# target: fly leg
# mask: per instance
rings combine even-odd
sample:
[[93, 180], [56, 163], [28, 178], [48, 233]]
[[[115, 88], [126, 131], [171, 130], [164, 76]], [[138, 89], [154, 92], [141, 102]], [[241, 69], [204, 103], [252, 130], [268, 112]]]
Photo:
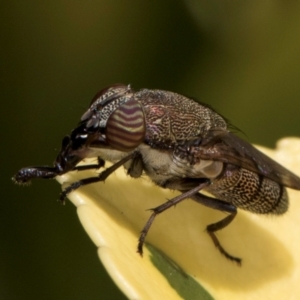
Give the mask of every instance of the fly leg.
[[142, 230], [138, 241], [137, 251], [142, 257], [143, 253], [143, 247], [145, 240], [147, 234], [156, 216], [166, 210], [173, 206], [174, 206], [184, 200], [193, 196], [201, 190], [206, 187], [210, 184], [210, 180], [204, 180], [199, 184], [195, 187], [187, 191], [176, 197], [175, 197], [161, 205], [151, 209], [152, 213], [150, 217]]
[[[207, 232], [212, 240], [214, 244], [221, 253], [223, 255], [228, 259], [234, 261], [239, 264], [241, 264], [241, 259], [237, 257], [231, 255], [223, 248], [218, 239], [215, 232], [224, 228], [230, 224], [233, 220], [237, 214], [237, 210], [235, 206], [227, 202], [214, 198], [205, 195], [200, 193], [195, 193], [197, 194], [191, 196], [190, 198], [195, 201], [210, 208], [229, 213], [230, 214], [220, 221], [209, 225], [206, 228]], [[170, 181], [165, 183], [163, 187], [173, 189], [177, 189], [183, 193], [195, 187], [199, 183], [199, 179], [191, 178], [182, 178], [182, 179]]]
[[[79, 188], [79, 187], [98, 182], [103, 181], [116, 170], [123, 165], [129, 160], [134, 158], [137, 154], [138, 153], [133, 152], [116, 163], [99, 174], [98, 176], [85, 178], [80, 180], [73, 183], [64, 190], [63, 191], [60, 195], [59, 200], [63, 203], [65, 199], [69, 193]], [[84, 168], [86, 166], [82, 166], [83, 168], [78, 170], [83, 170]], [[94, 167], [95, 169], [95, 165], [91, 165]]]
[[215, 234], [215, 232], [224, 228], [230, 224], [233, 220], [237, 214], [237, 211], [235, 211], [223, 219], [215, 223], [213, 223], [207, 226], [206, 229], [214, 244], [223, 255], [230, 260], [234, 261], [239, 265], [241, 265], [241, 259], [237, 257], [231, 255], [223, 248]]
[[[16, 173], [12, 179], [12, 180], [19, 184], [28, 184], [32, 179], [37, 178], [50, 179], [55, 178], [55, 177], [66, 173], [69, 170], [60, 169], [56, 167], [40, 166], [36, 166], [38, 167], [28, 167], [20, 169], [17, 174]], [[72, 168], [70, 171], [76, 170], [79, 171], [91, 169], [96, 169], [100, 168], [104, 166], [104, 162], [102, 159], [98, 158], [98, 164], [79, 166]]]
[[214, 244], [221, 253], [223, 255], [228, 259], [233, 261], [240, 265], [241, 263], [241, 259], [237, 257], [231, 255], [223, 248], [215, 234], [215, 232], [224, 228], [230, 224], [234, 219], [237, 214], [237, 210], [235, 206], [227, 202], [223, 201], [203, 195], [199, 193], [191, 197], [195, 201], [211, 208], [219, 210], [225, 212], [223, 211], [230, 213], [225, 218], [215, 223], [207, 225], [206, 229]]
[[98, 156], [97, 161], [99, 163], [95, 164], [87, 165], [77, 166], [72, 169], [72, 171], [74, 170], [81, 171], [93, 169], [99, 169], [105, 165], [105, 161], [99, 157]]

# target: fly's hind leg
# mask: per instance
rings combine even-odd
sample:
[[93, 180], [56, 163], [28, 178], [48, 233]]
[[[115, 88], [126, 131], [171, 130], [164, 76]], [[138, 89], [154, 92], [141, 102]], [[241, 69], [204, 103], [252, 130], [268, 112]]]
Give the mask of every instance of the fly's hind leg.
[[233, 221], [237, 214], [237, 210], [235, 206], [227, 202], [223, 201], [203, 195], [198, 193], [192, 197], [193, 200], [204, 205], [214, 209], [230, 213], [225, 218], [215, 223], [207, 225], [206, 230], [213, 242], [216, 247], [220, 252], [223, 255], [228, 259], [235, 262], [239, 265], [241, 265], [241, 259], [230, 254], [225, 250], [219, 241], [215, 233], [215, 232], [224, 228], [230, 224]]
[[200, 193], [199, 192], [210, 184], [210, 181], [203, 181], [201, 183], [200, 179], [190, 178], [180, 178], [182, 179], [168, 181], [161, 187], [179, 190], [182, 194], [157, 207], [152, 210], [153, 212], [145, 226], [142, 231], [139, 239], [138, 250], [139, 253], [142, 254], [142, 247], [147, 233], [157, 214], [162, 212], [170, 207], [175, 205], [184, 199], [189, 198], [201, 204], [210, 208], [229, 213], [230, 214], [220, 221], [209, 225], [206, 228], [207, 232], [212, 240], [214, 244], [223, 256], [224, 255], [227, 259], [235, 262], [240, 265], [241, 263], [241, 259], [230, 254], [223, 248], [216, 235], [215, 232], [224, 228], [230, 224], [236, 216], [237, 212], [237, 208], [233, 205], [227, 202], [214, 198], [205, 195]]
[[231, 255], [223, 248], [215, 234], [215, 232], [224, 228], [230, 224], [233, 220], [237, 214], [237, 211], [235, 211], [223, 219], [215, 223], [213, 223], [209, 225], [207, 225], [206, 229], [214, 244], [223, 255], [230, 260], [234, 261], [239, 265], [241, 265], [241, 259], [237, 257]]

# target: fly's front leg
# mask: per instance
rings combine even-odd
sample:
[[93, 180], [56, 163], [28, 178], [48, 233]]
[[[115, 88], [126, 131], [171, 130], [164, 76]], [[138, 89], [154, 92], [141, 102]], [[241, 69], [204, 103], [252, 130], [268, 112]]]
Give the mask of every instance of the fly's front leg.
[[186, 199], [191, 197], [210, 184], [210, 180], [205, 180], [192, 189], [176, 197], [175, 197], [161, 205], [152, 209], [152, 213], [146, 224], [141, 232], [138, 242], [137, 252], [142, 256], [143, 252], [143, 247], [145, 240], [147, 234], [156, 216], [164, 211]]
[[51, 179], [55, 177], [59, 174], [59, 170], [58, 169], [54, 167], [42, 166], [38, 166], [36, 167], [29, 167], [23, 168], [16, 173], [13, 177], [12, 180], [18, 184], [29, 184], [31, 180], [36, 178]]
[[99, 157], [98, 156], [97, 161], [99, 163], [95, 164], [87, 165], [78, 166], [74, 167], [75, 168], [71, 171], [75, 170], [79, 171], [83, 171], [93, 169], [99, 169], [105, 165], [105, 161]]
[[[82, 179], [73, 183], [64, 190], [60, 195], [59, 201], [64, 202], [65, 199], [69, 193], [79, 188], [79, 187], [98, 182], [103, 181], [116, 170], [129, 160], [134, 158], [137, 154], [138, 153], [133, 152], [116, 163], [110, 167], [106, 169], [97, 176], [95, 177], [90, 177]], [[83, 167], [82, 171], [85, 166], [81, 166]], [[96, 165], [91, 165], [94, 166]]]

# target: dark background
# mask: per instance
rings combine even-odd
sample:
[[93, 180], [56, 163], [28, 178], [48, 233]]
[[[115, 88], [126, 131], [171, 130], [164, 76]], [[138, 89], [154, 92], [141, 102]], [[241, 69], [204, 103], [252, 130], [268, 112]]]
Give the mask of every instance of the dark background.
[[74, 206], [68, 203], [64, 208], [56, 202], [61, 187], [54, 181], [37, 181], [29, 188], [15, 186], [9, 179], [21, 167], [30, 165], [51, 164], [59, 150], [61, 138], [73, 128], [97, 91], [113, 83], [130, 83], [136, 89], [145, 87], [170, 90], [194, 97], [213, 106], [246, 134], [249, 141], [274, 148], [276, 140], [284, 136], [300, 135], [299, 111], [300, 107], [300, 5], [298, 1], [262, 1], [258, 0], [198, 1], [140, 1], [102, 0], [72, 1], [62, 0], [42, 1], [32, 0], [22, 1], [2, 1], [0, 10], [1, 50], [1, 146], [0, 259], [0, 299], [124, 299], [99, 262], [95, 247], [84, 232], [78, 221]]

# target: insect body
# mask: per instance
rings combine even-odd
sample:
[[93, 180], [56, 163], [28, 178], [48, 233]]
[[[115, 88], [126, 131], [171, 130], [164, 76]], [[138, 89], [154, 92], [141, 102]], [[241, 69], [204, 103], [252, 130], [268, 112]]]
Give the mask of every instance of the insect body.
[[[139, 239], [138, 251], [141, 255], [145, 238], [156, 216], [167, 209], [188, 198], [209, 207], [230, 213], [219, 222], [207, 225], [207, 231], [216, 247], [229, 259], [240, 263], [241, 259], [231, 255], [224, 250], [216, 236], [215, 232], [227, 226], [237, 214], [237, 207], [259, 214], [282, 214], [288, 209], [288, 199], [285, 186], [300, 190], [300, 178], [295, 175], [229, 131], [228, 125], [224, 118], [208, 107], [178, 94], [169, 91], [143, 89], [136, 92], [126, 85], [115, 85], [100, 91], [93, 99], [88, 110], [84, 113], [78, 126], [62, 142], [62, 147], [52, 167], [42, 166], [22, 168], [13, 178], [17, 183], [26, 183], [35, 178], [53, 178], [73, 170], [81, 170], [102, 167], [106, 160], [114, 163], [97, 176], [83, 179], [72, 184], [63, 191], [60, 198], [63, 202], [68, 194], [81, 186], [104, 180], [120, 166], [124, 166], [131, 177], [138, 178], [144, 173], [156, 184], [161, 187], [181, 191], [180, 195], [153, 209], [150, 217], [143, 229]], [[85, 157], [98, 157], [98, 164], [89, 166], [76, 166]], [[215, 198], [202, 195], [201, 190], [209, 191]]]

